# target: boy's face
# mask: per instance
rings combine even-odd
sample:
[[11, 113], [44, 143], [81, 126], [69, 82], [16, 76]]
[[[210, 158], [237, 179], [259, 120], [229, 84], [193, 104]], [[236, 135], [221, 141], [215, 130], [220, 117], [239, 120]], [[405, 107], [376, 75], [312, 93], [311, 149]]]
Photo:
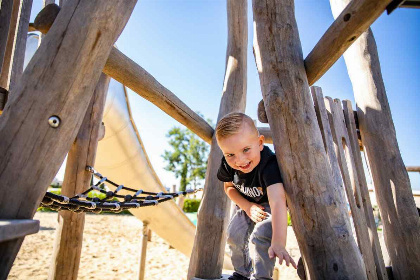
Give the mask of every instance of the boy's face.
[[217, 142], [220, 147], [229, 166], [244, 173], [249, 173], [259, 164], [260, 160], [260, 152], [263, 148], [264, 136], [258, 136], [257, 132], [251, 128], [247, 123], [243, 123], [241, 127], [238, 132], [234, 135], [228, 137]]

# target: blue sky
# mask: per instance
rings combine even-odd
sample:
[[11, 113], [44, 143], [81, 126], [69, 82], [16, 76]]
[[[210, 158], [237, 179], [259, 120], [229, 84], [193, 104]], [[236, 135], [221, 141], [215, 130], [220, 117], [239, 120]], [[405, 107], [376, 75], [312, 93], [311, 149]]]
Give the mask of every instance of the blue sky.
[[[150, 73], [163, 85], [172, 91], [192, 109], [215, 121], [217, 117], [221, 95], [225, 68], [225, 58], [227, 38], [226, 0], [139, 0], [127, 25], [117, 42], [118, 48]], [[402, 156], [406, 165], [420, 165], [420, 152], [419, 148], [420, 124], [420, 81], [419, 77], [420, 67], [420, 10], [410, 9], [398, 9], [388, 16], [385, 12], [372, 26], [378, 49], [382, 71]], [[165, 135], [170, 128], [181, 125], [152, 104], [131, 92], [130, 100], [135, 120], [154, 168], [164, 184], [168, 187], [179, 182], [171, 174], [163, 170], [164, 163], [161, 157], [165, 149], [169, 149]], [[329, 0], [295, 0], [296, 16], [304, 57], [309, 53], [333, 21]], [[355, 108], [352, 88], [343, 59], [341, 59], [315, 84], [323, 89], [324, 94], [335, 98], [351, 100]], [[257, 104], [261, 98], [261, 92], [252, 50], [252, 8], [249, 0], [248, 17], [248, 92], [246, 113], [256, 119]], [[420, 190], [420, 173], [410, 173], [413, 189]], [[42, 0], [34, 0], [34, 15], [40, 8]]]

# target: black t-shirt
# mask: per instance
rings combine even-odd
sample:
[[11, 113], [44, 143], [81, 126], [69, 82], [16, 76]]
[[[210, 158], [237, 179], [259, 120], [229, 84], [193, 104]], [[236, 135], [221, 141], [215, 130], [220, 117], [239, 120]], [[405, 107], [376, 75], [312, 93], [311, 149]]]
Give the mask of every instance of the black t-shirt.
[[227, 163], [223, 156], [217, 175], [219, 180], [225, 182], [232, 182], [235, 187], [244, 198], [251, 202], [259, 203], [268, 202], [267, 187], [276, 183], [282, 183], [282, 181], [275, 154], [265, 145], [261, 153], [261, 158], [259, 163], [250, 173], [244, 173], [238, 170], [231, 168]]

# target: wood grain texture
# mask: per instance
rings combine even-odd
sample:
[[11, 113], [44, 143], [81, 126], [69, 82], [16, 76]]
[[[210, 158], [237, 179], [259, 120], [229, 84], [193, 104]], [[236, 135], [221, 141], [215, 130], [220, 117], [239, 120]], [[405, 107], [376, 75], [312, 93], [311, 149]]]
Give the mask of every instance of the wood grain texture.
[[28, 28], [32, 6], [32, 0], [22, 0], [20, 5], [19, 10], [17, 21], [16, 34], [14, 38], [13, 46], [12, 50], [11, 67], [9, 71], [10, 72], [7, 87], [13, 95], [13, 90], [20, 78], [23, 72], [25, 54]]
[[0, 75], [0, 86], [8, 90], [8, 87], [11, 64], [12, 62], [13, 46], [15, 38], [17, 25], [20, 6], [21, 0], [13, 0], [13, 3], [10, 18], [10, 22], [8, 31], [7, 36], [6, 47], [4, 53], [3, 62]]
[[[229, 216], [230, 201], [224, 192], [223, 183], [217, 179], [217, 172], [223, 155], [217, 144], [215, 136], [213, 137], [206, 176], [203, 198], [201, 203], [197, 221], [197, 230], [191, 257], [187, 279], [195, 277], [206, 279], [220, 278], [222, 270], [226, 239], [225, 232], [228, 224]], [[247, 40], [248, 36], [247, 31], [247, 0], [227, 0], [228, 28], [228, 43], [226, 55], [226, 68], [222, 98], [219, 110], [218, 120], [228, 113], [236, 111], [244, 112], [246, 103]]]
[[294, 0], [273, 0], [261, 1], [253, 0], [254, 16], [254, 52], [260, 80], [266, 112], [274, 138], [274, 145], [287, 196], [288, 206], [292, 216], [292, 222], [299, 246], [308, 268], [311, 279], [366, 279], [363, 262], [350, 229], [344, 221], [346, 214], [334, 203], [340, 199], [328, 161], [310, 94], [303, 61], [303, 57], [294, 12]]
[[382, 253], [375, 221], [372, 209], [373, 209], [370, 198], [361, 155], [353, 109], [350, 101], [344, 99], [343, 106], [344, 116], [348, 133], [353, 159], [355, 163], [359, 186], [359, 189], [364, 211], [365, 217], [369, 231], [370, 243], [374, 258], [378, 279], [388, 279], [388, 277]]
[[[54, 25], [35, 54], [22, 75], [22, 82], [17, 85], [7, 104], [0, 121], [0, 179], [2, 183], [0, 189], [0, 218], [6, 219], [25, 218], [32, 218], [49, 184], [57, 172], [78, 132], [102, 70], [113, 44], [125, 25], [135, 5], [135, 0], [114, 0], [78, 1], [67, 1]], [[0, 255], [0, 279], [5, 278], [16, 255]], [[62, 120], [59, 128], [52, 128], [47, 121], [52, 116], [57, 116]], [[18, 253], [15, 247], [9, 251]]]
[[[416, 260], [420, 260], [420, 221], [413, 196], [410, 181], [401, 155], [396, 137], [396, 133], [381, 71], [378, 53], [375, 40], [372, 32], [370, 29], [361, 35], [357, 41], [345, 52], [344, 57], [355, 96], [360, 132], [371, 172], [377, 200], [384, 227], [385, 242], [392, 264], [392, 268], [395, 279], [416, 279], [420, 273], [420, 263]], [[334, 17], [338, 16], [350, 0], [330, 0]]]
[[13, 0], [2, 0], [1, 2], [0, 13], [0, 74], [2, 71], [2, 67], [6, 49], [8, 38], [10, 23], [12, 14], [13, 6]]
[[36, 233], [39, 231], [40, 225], [38, 220], [24, 219], [20, 219], [18, 220], [0, 220], [0, 243], [18, 238], [24, 237], [27, 235]]
[[334, 21], [305, 59], [305, 64], [309, 85], [314, 84], [342, 55], [356, 40], [384, 11], [386, 7], [392, 0], [343, 0], [348, 3], [339, 15], [336, 16]]
[[[86, 170], [86, 166], [94, 166], [100, 130], [108, 87], [110, 78], [103, 73], [96, 87], [78, 134], [68, 154], [64, 179], [62, 187], [62, 195], [69, 197], [82, 193], [89, 188], [92, 174]], [[77, 279], [81, 253], [85, 217], [85, 213], [76, 213], [69, 211], [59, 211], [58, 224], [54, 246], [52, 262], [50, 266], [48, 279]]]
[[378, 279], [376, 272], [376, 267], [373, 254], [370, 243], [368, 229], [365, 217], [362, 199], [360, 194], [359, 181], [353, 157], [351, 144], [348, 135], [340, 100], [332, 100], [329, 96], [325, 100], [326, 106], [330, 116], [329, 120], [333, 138], [335, 144], [335, 148], [347, 196], [348, 203], [349, 203], [358, 242], [358, 245], [363, 258], [368, 279]]

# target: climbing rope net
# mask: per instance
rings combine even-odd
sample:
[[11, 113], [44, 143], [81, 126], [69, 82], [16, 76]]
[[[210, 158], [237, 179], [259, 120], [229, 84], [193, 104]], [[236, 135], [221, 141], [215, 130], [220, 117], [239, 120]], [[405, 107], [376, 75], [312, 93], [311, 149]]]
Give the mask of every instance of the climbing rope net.
[[[117, 184], [105, 177], [90, 166], [86, 166], [86, 170], [92, 173], [99, 181], [91, 186], [85, 191], [70, 198], [66, 196], [47, 192], [42, 201], [41, 206], [49, 208], [56, 211], [61, 210], [69, 210], [77, 213], [86, 212], [100, 213], [103, 211], [118, 213], [124, 210], [143, 207], [156, 205], [163, 202], [170, 200], [181, 195], [186, 195], [200, 191], [203, 189], [189, 190], [172, 193], [165, 193], [161, 192], [157, 193], [144, 191], [142, 189], [138, 190], [130, 188]], [[101, 199], [97, 197], [88, 196], [91, 191], [98, 191], [105, 194], [105, 198]], [[116, 187], [115, 191], [107, 191], [101, 188], [100, 185], [107, 183]], [[133, 194], [123, 195], [117, 194], [120, 190], [125, 190]], [[115, 201], [114, 198], [119, 198], [124, 200], [122, 201]]]

